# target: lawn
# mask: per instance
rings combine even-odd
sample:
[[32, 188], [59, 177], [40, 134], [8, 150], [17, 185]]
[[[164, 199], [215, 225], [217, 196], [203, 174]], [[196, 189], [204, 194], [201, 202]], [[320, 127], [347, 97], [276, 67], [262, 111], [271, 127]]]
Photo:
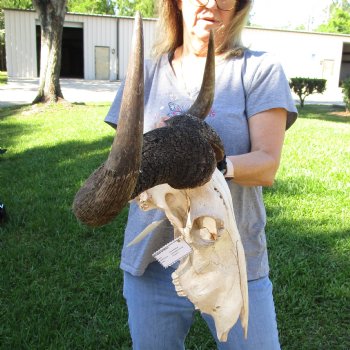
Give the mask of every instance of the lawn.
[[7, 82], [7, 72], [1, 71], [0, 72], [0, 85], [6, 84]]
[[[122, 274], [118, 268], [127, 208], [110, 225], [92, 230], [79, 224], [71, 212], [71, 206], [74, 195], [83, 181], [107, 156], [113, 137], [113, 130], [102, 122], [109, 105], [61, 105], [49, 108], [35, 107], [0, 108], [0, 148], [6, 148], [7, 152], [0, 156], [0, 199], [7, 207], [9, 221], [0, 227], [0, 349], [130, 349], [131, 344], [127, 324], [127, 313], [122, 295]], [[264, 190], [268, 217], [267, 232], [271, 269], [281, 342], [284, 350], [350, 349], [350, 204], [350, 118], [342, 116], [337, 108], [326, 106], [305, 106], [297, 122], [287, 134], [281, 167], [274, 186]], [[209, 350], [216, 348], [203, 322], [198, 316], [187, 340], [187, 349]]]

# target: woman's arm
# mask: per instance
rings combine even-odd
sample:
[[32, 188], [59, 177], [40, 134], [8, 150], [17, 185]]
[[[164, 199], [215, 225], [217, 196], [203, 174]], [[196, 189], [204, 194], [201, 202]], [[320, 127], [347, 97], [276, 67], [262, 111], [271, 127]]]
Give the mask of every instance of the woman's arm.
[[279, 108], [264, 111], [249, 118], [249, 129], [251, 144], [251, 153], [227, 157], [232, 161], [234, 168], [234, 177], [233, 181], [238, 184], [245, 186], [271, 186], [274, 181], [275, 175], [278, 169], [280, 161], [285, 132], [287, 113], [285, 109]]

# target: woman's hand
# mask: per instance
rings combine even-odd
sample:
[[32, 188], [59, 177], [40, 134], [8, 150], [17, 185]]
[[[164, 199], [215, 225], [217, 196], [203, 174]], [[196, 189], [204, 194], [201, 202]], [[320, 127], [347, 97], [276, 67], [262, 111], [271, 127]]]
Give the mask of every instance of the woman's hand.
[[167, 126], [166, 125], [166, 121], [170, 119], [170, 117], [161, 117], [159, 122], [157, 124], [156, 122], [155, 128], [159, 128]]

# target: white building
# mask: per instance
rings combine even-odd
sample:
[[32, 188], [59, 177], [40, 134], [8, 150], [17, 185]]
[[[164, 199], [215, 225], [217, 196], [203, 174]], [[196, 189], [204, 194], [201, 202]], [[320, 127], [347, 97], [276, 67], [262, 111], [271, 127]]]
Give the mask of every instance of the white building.
[[288, 78], [296, 77], [321, 78], [327, 80], [325, 93], [322, 95], [313, 95], [312, 99], [317, 100], [337, 101], [342, 100], [341, 87], [340, 89], [341, 81], [350, 77], [350, 35], [345, 35], [295, 31], [291, 31], [246, 27], [243, 33], [243, 40], [245, 45], [253, 49], [267, 51], [275, 54], [279, 59]]
[[[327, 80], [327, 89], [322, 98], [332, 101], [341, 99], [340, 84], [343, 79], [350, 78], [350, 35], [344, 35], [245, 27], [243, 34], [243, 43], [252, 49], [272, 52], [279, 57], [288, 78], [295, 77], [323, 78]], [[129, 53], [134, 19], [130, 18], [102, 15], [90, 15], [67, 13], [65, 19], [62, 48], [62, 67], [61, 76], [87, 79], [91, 80], [95, 79], [116, 80], [121, 79], [125, 76]], [[37, 77], [39, 73], [40, 43], [40, 28], [37, 13], [32, 11], [5, 9], [5, 30], [7, 69], [9, 77]], [[156, 20], [152, 19], [144, 19], [145, 57], [149, 57], [154, 35]]]
[[[91, 80], [97, 79], [106, 80], [116, 80], [125, 77], [131, 41], [134, 19], [103, 15], [85, 15], [68, 13], [65, 17], [62, 45], [62, 55], [61, 76], [69, 78], [81, 78]], [[37, 12], [28, 10], [5, 9], [5, 35], [7, 71], [9, 77], [24, 78], [38, 77], [39, 73], [40, 45], [40, 27]], [[152, 44], [153, 33], [156, 20], [152, 19], [143, 19], [145, 56], [149, 56], [149, 49]]]

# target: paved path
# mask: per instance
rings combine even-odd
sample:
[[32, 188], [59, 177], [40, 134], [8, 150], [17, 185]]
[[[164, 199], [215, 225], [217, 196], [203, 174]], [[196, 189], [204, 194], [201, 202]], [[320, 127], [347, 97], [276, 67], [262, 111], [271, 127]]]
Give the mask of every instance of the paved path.
[[[103, 80], [64, 79], [60, 80], [63, 97], [70, 102], [108, 102], [111, 104], [120, 85], [119, 81], [112, 82]], [[10, 78], [6, 85], [0, 85], [0, 107], [22, 104], [30, 104], [35, 97], [38, 89], [39, 79], [20, 79]], [[314, 94], [307, 97], [305, 103], [310, 104], [327, 104], [344, 105], [341, 90], [340, 88], [330, 94]], [[297, 96], [293, 96], [296, 103], [300, 103]]]
[[[112, 102], [120, 85], [119, 81], [112, 82], [108, 81], [74, 79], [73, 79], [61, 79], [60, 82], [62, 91], [64, 98], [70, 102]], [[35, 97], [38, 89], [39, 79], [18, 79], [10, 78], [6, 85], [0, 85], [0, 107], [31, 103]]]

